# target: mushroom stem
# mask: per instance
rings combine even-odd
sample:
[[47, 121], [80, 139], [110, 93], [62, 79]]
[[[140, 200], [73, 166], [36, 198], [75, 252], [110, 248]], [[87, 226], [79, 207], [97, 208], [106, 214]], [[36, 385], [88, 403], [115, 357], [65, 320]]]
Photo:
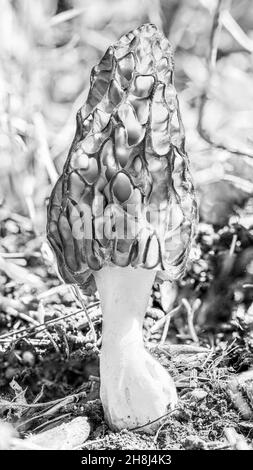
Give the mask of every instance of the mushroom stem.
[[151, 422], [157, 420], [169, 411], [169, 407], [174, 408], [177, 401], [176, 389], [173, 381], [165, 369], [145, 350], [142, 331], [143, 321], [156, 271], [130, 267], [104, 266], [100, 271], [94, 272], [95, 279], [100, 297], [103, 314], [103, 331], [100, 364], [100, 371], [101, 385], [100, 394], [106, 419], [110, 427], [115, 430], [127, 428], [132, 429], [142, 426], [142, 431], [149, 432], [154, 432], [160, 424], [156, 421], [152, 426]]

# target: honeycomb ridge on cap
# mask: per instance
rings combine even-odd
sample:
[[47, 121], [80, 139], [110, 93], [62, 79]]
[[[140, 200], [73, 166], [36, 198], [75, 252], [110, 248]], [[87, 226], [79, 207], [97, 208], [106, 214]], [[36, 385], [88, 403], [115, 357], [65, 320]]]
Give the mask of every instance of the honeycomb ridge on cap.
[[90, 89], [86, 102], [77, 115], [77, 131], [62, 173], [52, 192], [48, 210], [47, 236], [56, 254], [59, 271], [65, 282], [75, 283], [83, 287], [85, 292], [93, 292], [95, 287], [91, 272], [109, 263], [121, 266], [131, 265], [161, 271], [169, 279], [179, 278], [184, 271], [197, 217], [197, 208], [193, 184], [189, 168], [189, 161], [184, 148], [184, 133], [173, 76], [174, 67], [172, 49], [167, 39], [152, 25], [146, 24], [125, 35], [114, 45], [109, 47], [99, 64], [91, 70]]

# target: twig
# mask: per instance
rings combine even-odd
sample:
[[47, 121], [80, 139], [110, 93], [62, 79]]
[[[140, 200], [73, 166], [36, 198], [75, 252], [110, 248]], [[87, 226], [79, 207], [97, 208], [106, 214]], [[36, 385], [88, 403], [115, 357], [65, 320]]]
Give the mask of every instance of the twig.
[[11, 253], [1, 252], [0, 255], [2, 258], [7, 259], [25, 259], [25, 257], [26, 257], [24, 252], [15, 252]]
[[15, 318], [19, 318], [33, 325], [38, 326], [41, 324], [39, 322], [28, 315], [24, 313], [16, 311], [16, 310], [11, 307], [10, 307], [6, 309], [6, 313], [11, 316]]
[[222, 24], [232, 36], [244, 49], [250, 53], [252, 53], [253, 51], [253, 40], [249, 37], [247, 35], [240, 26], [235, 20], [228, 10], [223, 10], [220, 15]]
[[15, 336], [22, 333], [26, 333], [26, 335], [18, 339], [21, 339], [30, 335], [31, 334], [33, 334], [35, 330], [41, 330], [43, 331], [48, 325], [59, 321], [74, 315], [81, 312], [83, 310], [78, 310], [70, 314], [64, 315], [55, 319], [49, 320], [45, 322], [38, 325], [35, 325], [29, 328], [22, 328], [18, 330], [9, 332], [4, 334], [0, 336], [0, 342], [4, 341], [8, 338]]
[[60, 351], [60, 350], [57, 344], [49, 331], [46, 328], [46, 335], [47, 335], [55, 350], [59, 355]]
[[156, 333], [158, 331], [163, 327], [166, 322], [168, 318], [170, 318], [176, 314], [180, 309], [181, 308], [181, 304], [179, 304], [179, 305], [166, 314], [166, 315], [157, 321], [150, 329], [150, 334]]
[[153, 439], [154, 444], [156, 444], [160, 433], [162, 429], [166, 426], [167, 423], [168, 425], [168, 421], [166, 420], [165, 420], [158, 429], [154, 437], [154, 441]]
[[231, 0], [218, 0], [217, 2], [217, 6], [214, 14], [210, 38], [210, 44], [208, 60], [208, 66], [209, 72], [213, 72], [216, 66], [217, 55], [218, 51], [218, 47], [222, 28], [221, 17], [221, 13], [224, 9], [229, 7]]
[[194, 315], [194, 311], [187, 299], [183, 298], [182, 300], [182, 304], [183, 304], [185, 308], [187, 313], [187, 317], [189, 332], [193, 341], [198, 344], [199, 342], [199, 340], [195, 331], [194, 325], [193, 323]]
[[82, 399], [82, 397], [86, 398], [86, 392], [81, 392], [77, 394], [69, 395], [61, 399], [54, 405], [50, 407], [49, 407], [38, 414], [32, 416], [26, 420], [20, 423], [16, 428], [17, 429], [28, 424], [29, 423], [37, 419], [38, 419], [56, 414], [60, 409], [74, 402], [78, 395], [80, 395]]
[[25, 200], [29, 215], [32, 225], [33, 230], [36, 236], [39, 236], [39, 233], [36, 226], [36, 211], [33, 199], [31, 194], [29, 194], [33, 192], [30, 187], [26, 187], [24, 190], [25, 196], [24, 198]]
[[160, 341], [160, 345], [164, 344], [165, 341], [167, 336], [170, 324], [171, 316], [172, 315], [169, 315], [166, 320], [163, 331], [162, 336]]
[[54, 185], [58, 178], [58, 174], [55, 167], [51, 157], [48, 145], [46, 129], [44, 119], [40, 112], [35, 113], [33, 118], [36, 135], [38, 143], [38, 157], [43, 164], [44, 164], [52, 184]]
[[87, 308], [85, 304], [81, 294], [78, 287], [74, 285], [70, 285], [72, 293], [74, 294], [74, 296], [79, 302], [84, 312], [86, 317], [91, 331], [93, 336], [94, 342], [96, 345], [97, 341], [97, 335], [92, 321], [87, 311]]
[[[52, 319], [38, 325], [35, 325], [29, 328], [22, 328], [18, 330], [7, 333], [4, 334], [0, 336], [0, 342], [5, 342], [5, 340], [11, 337], [22, 333], [26, 333], [27, 334], [18, 339], [21, 339], [27, 337], [34, 333], [35, 330], [39, 330], [42, 331], [47, 328], [48, 325], [64, 320], [83, 311], [83, 309], [79, 309], [69, 314], [63, 315], [59, 317]], [[87, 306], [88, 310], [92, 308], [98, 304], [96, 301], [94, 304], [91, 304]]]
[[183, 354], [195, 354], [193, 355], [200, 354], [209, 354], [210, 350], [208, 348], [199, 346], [198, 345], [178, 344], [172, 344], [168, 346], [162, 345], [157, 348], [166, 353], [167, 353], [167, 349], [171, 356], [175, 356]]
[[233, 256], [235, 250], [237, 239], [237, 237], [238, 239], [237, 234], [234, 234], [232, 238], [232, 240], [229, 251], [229, 257]]
[[0, 406], [2, 407], [6, 407], [11, 409], [26, 408], [43, 408], [45, 407], [50, 409], [56, 405], [61, 404], [64, 402], [63, 405], [72, 403], [75, 399], [82, 398], [82, 397], [86, 398], [86, 392], [83, 391], [81, 392], [69, 395], [66, 396], [58, 399], [46, 402], [40, 403], [20, 403], [10, 402], [6, 400], [0, 400]]
[[62, 419], [65, 418], [71, 415], [71, 414], [69, 411], [68, 413], [62, 414], [59, 416], [57, 416], [49, 421], [47, 421], [32, 429], [33, 434], [34, 433], [37, 432], [42, 429], [48, 425], [52, 425], [51, 424], [60, 420], [64, 420]]
[[69, 10], [62, 12], [54, 16], [50, 19], [49, 24], [51, 26], [55, 26], [67, 21], [71, 20], [83, 14], [87, 9], [87, 5], [86, 7], [69, 9]]
[[40, 293], [37, 297], [38, 300], [41, 300], [49, 297], [56, 294], [60, 294], [65, 293], [68, 289], [68, 285], [66, 284], [59, 284], [58, 286], [54, 287], [53, 287], [49, 289], [44, 292]]
[[177, 410], [178, 410], [178, 407], [176, 407], [172, 410], [170, 410], [166, 413], [158, 418], [146, 423], [143, 425], [135, 427], [130, 429], [130, 431], [137, 431], [146, 427], [148, 427], [153, 424], [162, 420], [166, 419], [166, 418]]
[[40, 277], [35, 274], [31, 273], [24, 267], [18, 266], [14, 263], [10, 261], [8, 261], [0, 256], [0, 269], [4, 271], [7, 275], [9, 277], [15, 281], [19, 283], [27, 283], [35, 286], [39, 288], [40, 288], [44, 287], [43, 282], [40, 278]]
[[202, 364], [202, 368], [203, 370], [205, 366], [209, 361], [214, 353], [214, 348], [213, 346], [206, 358]]

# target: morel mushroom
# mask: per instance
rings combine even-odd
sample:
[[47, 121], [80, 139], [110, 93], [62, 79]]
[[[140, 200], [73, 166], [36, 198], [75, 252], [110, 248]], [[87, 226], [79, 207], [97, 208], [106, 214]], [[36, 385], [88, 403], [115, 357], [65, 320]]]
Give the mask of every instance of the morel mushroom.
[[179, 278], [184, 271], [194, 230], [197, 210], [193, 186], [189, 169], [189, 162], [184, 147], [184, 134], [173, 77], [173, 57], [170, 42], [151, 24], [145, 24], [121, 38], [117, 43], [109, 48], [100, 62], [91, 72], [90, 89], [86, 103], [78, 112], [76, 134], [61, 176], [53, 189], [48, 211], [48, 238], [56, 254], [59, 271], [65, 282], [78, 285], [86, 295], [98, 290], [103, 314], [103, 328], [100, 364], [101, 387], [100, 392], [106, 420], [113, 430], [141, 428], [152, 433], [157, 427], [157, 420], [177, 403], [176, 389], [172, 379], [167, 372], [144, 348], [142, 332], [143, 321], [155, 276], [162, 272], [163, 277], [172, 280]]

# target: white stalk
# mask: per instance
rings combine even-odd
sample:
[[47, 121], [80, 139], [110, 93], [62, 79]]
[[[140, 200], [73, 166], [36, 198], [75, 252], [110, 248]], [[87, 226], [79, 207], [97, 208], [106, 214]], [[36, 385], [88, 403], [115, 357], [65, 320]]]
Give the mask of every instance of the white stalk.
[[[142, 326], [156, 272], [152, 270], [128, 267], [107, 266], [94, 273], [97, 286], [100, 297], [103, 316], [103, 330], [100, 363], [100, 371], [101, 385], [100, 394], [106, 419], [112, 430], [131, 429], [146, 425], [152, 421], [157, 420], [174, 407], [177, 401], [176, 389], [173, 380], [167, 372], [144, 348]], [[146, 432], [154, 432], [161, 423], [156, 421], [153, 425], [146, 426], [140, 430]]]

